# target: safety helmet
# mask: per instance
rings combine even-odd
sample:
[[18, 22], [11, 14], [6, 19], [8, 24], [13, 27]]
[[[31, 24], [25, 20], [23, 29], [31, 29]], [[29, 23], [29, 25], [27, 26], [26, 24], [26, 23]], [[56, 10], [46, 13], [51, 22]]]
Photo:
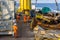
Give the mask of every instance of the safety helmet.
[[14, 25], [17, 25], [15, 22]]
[[17, 21], [14, 19], [13, 22], [14, 23]]

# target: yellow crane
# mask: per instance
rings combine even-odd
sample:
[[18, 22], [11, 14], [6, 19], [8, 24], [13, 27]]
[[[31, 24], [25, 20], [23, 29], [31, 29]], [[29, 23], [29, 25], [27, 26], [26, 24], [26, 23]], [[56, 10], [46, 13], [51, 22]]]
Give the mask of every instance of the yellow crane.
[[20, 5], [19, 3], [19, 9], [16, 11], [19, 12], [19, 13], [24, 11], [26, 15], [27, 14], [28, 16], [28, 12], [31, 8], [31, 0], [21, 0], [19, 1]]

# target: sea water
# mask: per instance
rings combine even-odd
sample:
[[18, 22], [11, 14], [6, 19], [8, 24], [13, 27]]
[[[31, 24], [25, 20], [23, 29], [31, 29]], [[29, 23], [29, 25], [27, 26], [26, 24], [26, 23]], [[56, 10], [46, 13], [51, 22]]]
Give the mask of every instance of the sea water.
[[[53, 10], [57, 10], [57, 8], [56, 3], [35, 3], [37, 4], [33, 3], [32, 4], [32, 5], [36, 5], [36, 7], [37, 9], [45, 7], [48, 7]], [[58, 7], [60, 11], [60, 3], [58, 3]]]

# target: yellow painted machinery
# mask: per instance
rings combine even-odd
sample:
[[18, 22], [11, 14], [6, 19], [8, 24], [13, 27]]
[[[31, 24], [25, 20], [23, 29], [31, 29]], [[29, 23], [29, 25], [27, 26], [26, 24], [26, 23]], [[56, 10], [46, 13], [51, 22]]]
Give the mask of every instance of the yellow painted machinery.
[[19, 13], [24, 11], [24, 12], [27, 16], [29, 14], [28, 11], [31, 10], [31, 0], [20, 0], [19, 3], [20, 1], [19, 9], [16, 11], [19, 12]]
[[49, 22], [51, 21], [47, 18], [43, 16], [45, 15], [38, 13], [36, 15], [36, 19], [41, 19]]

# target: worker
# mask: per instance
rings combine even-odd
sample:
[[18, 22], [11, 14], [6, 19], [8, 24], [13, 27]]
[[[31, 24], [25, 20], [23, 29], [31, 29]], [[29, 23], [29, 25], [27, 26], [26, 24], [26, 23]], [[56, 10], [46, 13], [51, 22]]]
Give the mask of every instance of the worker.
[[18, 28], [16, 22], [13, 26], [14, 36], [15, 38], [18, 37]]
[[24, 23], [28, 22], [27, 21], [27, 16], [25, 14], [24, 19]]
[[28, 23], [30, 19], [30, 16], [27, 17]]
[[16, 18], [17, 17], [16, 21], [17, 20], [18, 23], [20, 19], [20, 14], [17, 14]]

